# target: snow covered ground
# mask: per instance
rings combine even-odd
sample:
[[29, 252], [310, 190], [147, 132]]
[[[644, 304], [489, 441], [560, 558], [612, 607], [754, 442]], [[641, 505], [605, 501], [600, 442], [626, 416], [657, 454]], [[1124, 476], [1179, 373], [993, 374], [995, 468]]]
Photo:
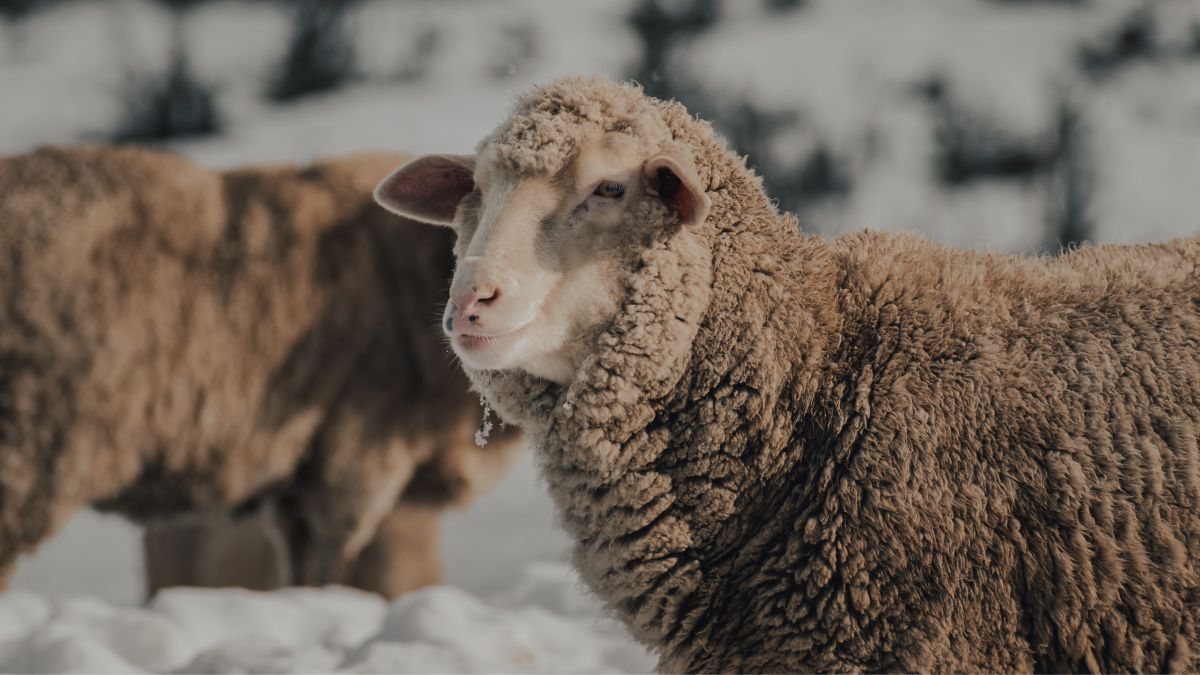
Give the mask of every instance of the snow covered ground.
[[411, 593], [389, 604], [374, 595], [347, 588], [291, 589], [265, 593], [233, 589], [171, 589], [160, 593], [144, 608], [123, 607], [86, 597], [51, 600], [29, 591], [13, 590], [0, 597], [0, 672], [39, 673], [125, 673], [148, 672], [211, 673], [286, 672], [431, 673], [531, 672], [535, 673], [648, 672], [654, 663], [643, 649], [631, 643], [620, 626], [600, 616], [594, 598], [582, 591], [572, 571], [563, 563], [528, 564], [509, 592], [481, 597], [452, 586], [438, 586]]
[[139, 529], [123, 519], [87, 511], [76, 515], [62, 531], [19, 565], [11, 590], [0, 595], [0, 672], [46, 673], [153, 672], [220, 673], [275, 672], [649, 672], [655, 662], [617, 623], [605, 617], [596, 599], [583, 589], [566, 562], [568, 541], [555, 523], [552, 505], [539, 483], [528, 454], [505, 480], [468, 510], [447, 514], [445, 526], [446, 585], [423, 590], [388, 604], [374, 596], [344, 588], [304, 589], [263, 594], [233, 589], [175, 589], [144, 602]]
[[[863, 227], [918, 230], [939, 241], [1011, 251], [1037, 249], [1045, 239], [1045, 178], [979, 181], [947, 187], [934, 174], [938, 127], [918, 89], [938, 77], [965, 107], [1022, 138], [1042, 138], [1055, 107], [1067, 96], [1085, 112], [1094, 187], [1089, 213], [1099, 241], [1149, 241], [1200, 233], [1200, 44], [1200, 2], [1171, 0], [1156, 3], [1155, 39], [1171, 57], [1135, 59], [1108, 78], [1086, 81], [1074, 65], [1080, 43], [1098, 38], [1135, 5], [1124, 0], [1066, 3], [917, 0], [810, 0], [794, 12], [769, 12], [759, 1], [726, 2], [727, 17], [674, 55], [713, 94], [798, 113], [799, 123], [769, 146], [781, 161], [795, 160], [822, 142], [848, 165], [852, 188], [847, 195], [818, 203], [804, 213], [805, 226], [831, 233]], [[173, 590], [143, 604], [138, 529], [117, 517], [84, 512], [19, 566], [10, 591], [0, 596], [0, 671], [47, 672], [461, 671], [636, 672], [649, 670], [653, 661], [603, 614], [565, 569], [567, 540], [555, 525], [552, 507], [527, 457], [506, 480], [469, 510], [447, 516], [446, 531], [447, 584], [387, 604], [344, 588], [259, 594], [234, 591]], [[344, 88], [282, 106], [263, 100], [264, 82], [282, 55], [289, 26], [277, 3], [219, 0], [198, 5], [184, 25], [189, 57], [200, 79], [215, 86], [225, 125], [218, 135], [168, 144], [210, 167], [310, 159], [359, 149], [466, 153], [504, 114], [513, 96], [531, 84], [567, 74], [625, 75], [638, 57], [639, 44], [622, 23], [632, 0], [599, 3], [528, 0], [409, 2], [366, 0], [350, 16], [362, 76]], [[63, 2], [0, 34], [0, 153], [24, 152], [43, 144], [103, 139], [121, 124], [121, 95], [133, 76], [162, 69], [169, 47], [170, 14], [149, 0]], [[422, 35], [437, 35], [426, 63], [413, 52]]]
[[[553, 505], [538, 480], [531, 457], [528, 453], [519, 459], [512, 472], [468, 509], [448, 512], [443, 523], [446, 583], [483, 595], [503, 593], [519, 580], [527, 563], [567, 561], [569, 540], [556, 524]], [[32, 591], [56, 599], [87, 595], [116, 605], [135, 606], [145, 599], [139, 527], [118, 516], [85, 511], [76, 514], [56, 535], [19, 563], [11, 587]]]

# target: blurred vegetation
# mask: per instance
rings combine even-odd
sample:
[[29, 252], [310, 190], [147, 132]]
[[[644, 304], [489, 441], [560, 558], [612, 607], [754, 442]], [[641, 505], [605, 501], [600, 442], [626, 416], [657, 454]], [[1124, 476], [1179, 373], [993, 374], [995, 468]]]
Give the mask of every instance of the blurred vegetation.
[[43, 10], [52, 4], [57, 0], [0, 0], [0, 19], [5, 23], [0, 37], [4, 37], [9, 53], [13, 56], [19, 56], [25, 42], [24, 22], [26, 18], [35, 12]]
[[222, 128], [222, 118], [218, 108], [215, 89], [210, 85], [199, 81], [193, 73], [188, 56], [185, 27], [186, 20], [191, 11], [206, 0], [155, 0], [172, 13], [170, 54], [166, 72], [133, 75], [123, 95], [124, 115], [119, 127], [110, 138], [115, 142], [129, 142], [152, 143], [180, 137], [197, 136], [215, 133]]
[[1046, 213], [1047, 231], [1043, 249], [1049, 252], [1071, 249], [1092, 239], [1095, 227], [1091, 215], [1094, 187], [1093, 159], [1090, 155], [1088, 142], [1089, 134], [1084, 113], [1080, 104], [1067, 94], [1059, 99], [1055, 112], [1053, 135], [1054, 140], [1053, 155], [1055, 159], [1048, 176]]
[[[1131, 69], [1200, 60], [1200, 21], [1181, 31], [1166, 31], [1160, 2], [1132, 0], [1112, 21], [1072, 47], [1066, 90], [1039, 128], [1022, 130], [995, 115], [985, 101], [971, 99], [936, 72], [913, 86], [925, 102], [933, 148], [929, 168], [942, 190], [953, 191], [999, 180], [1037, 191], [1044, 197], [1046, 249], [1074, 245], [1092, 238], [1093, 162], [1087, 114], [1090, 94]], [[709, 84], [703, 73], [693, 73], [685, 59], [690, 47], [722, 25], [733, 0], [635, 0], [623, 18], [638, 47], [625, 72], [651, 95], [679, 100], [714, 126], [763, 178], [768, 193], [785, 209], [799, 213], [803, 226], [808, 210], [826, 204], [837, 206], [855, 191], [855, 167], [850, 154], [802, 108], [765, 105]], [[190, 13], [210, 0], [157, 0], [172, 16], [171, 48], [165, 70], [134, 75], [122, 92], [125, 111], [113, 141], [157, 141], [216, 132], [223, 127], [217, 90], [194, 76], [184, 31]], [[281, 104], [341, 87], [360, 77], [349, 16], [360, 0], [249, 0], [274, 3], [292, 19], [285, 53], [264, 86], [263, 97]], [[497, 52], [485, 71], [489, 77], [501, 79], [516, 76], [539, 58], [542, 36], [534, 22], [517, 18], [497, 26]], [[441, 26], [431, 24], [410, 32], [396, 67], [395, 80], [424, 80], [445, 50]], [[19, 29], [31, 15], [64, 0], [0, 0], [0, 17], [19, 48]], [[770, 17], [807, 10], [812, 0], [761, 0], [756, 4]], [[1018, 7], [1050, 4], [1085, 7], [1094, 0], [979, 0]]]
[[268, 89], [268, 97], [273, 100], [283, 102], [335, 89], [347, 83], [355, 77], [355, 54], [352, 40], [346, 31], [345, 16], [357, 0], [292, 0], [284, 4], [292, 10], [292, 31], [285, 57]]
[[1153, 13], [1146, 4], [1131, 10], [1116, 24], [1095, 38], [1079, 46], [1077, 50], [1077, 61], [1083, 72], [1092, 79], [1101, 79], [1111, 76], [1121, 69], [1139, 61], [1156, 59], [1163, 54], [1158, 41], [1158, 27]]
[[123, 98], [125, 110], [124, 119], [111, 138], [114, 142], [157, 142], [181, 137], [205, 135], [217, 132], [222, 128], [222, 119], [217, 106], [215, 94], [211, 87], [196, 80], [191, 71], [185, 51], [174, 48], [167, 72], [137, 77], [130, 82]]
[[0, 18], [9, 22], [19, 21], [35, 11], [43, 9], [50, 4], [52, 0], [0, 0]]
[[918, 91], [929, 104], [929, 113], [933, 119], [935, 175], [944, 186], [956, 188], [984, 180], [1004, 179], [1025, 180], [1044, 170], [1054, 160], [1050, 143], [1042, 137], [1025, 137], [1011, 130], [1010, 126], [960, 100], [947, 81], [940, 75], [934, 75], [918, 86]]

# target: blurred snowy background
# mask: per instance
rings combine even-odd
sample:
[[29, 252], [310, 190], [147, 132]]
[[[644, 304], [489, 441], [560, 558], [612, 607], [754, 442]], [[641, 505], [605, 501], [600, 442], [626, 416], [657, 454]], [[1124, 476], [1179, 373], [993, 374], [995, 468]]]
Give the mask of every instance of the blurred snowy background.
[[[94, 141], [151, 143], [174, 149], [215, 168], [312, 158], [362, 149], [464, 153], [504, 115], [515, 93], [561, 74], [592, 74], [638, 79], [651, 94], [679, 99], [714, 124], [765, 177], [768, 191], [809, 230], [832, 234], [861, 227], [917, 230], [938, 241], [993, 250], [1049, 253], [1086, 241], [1152, 241], [1200, 234], [1200, 0], [618, 0], [409, 0], [0, 0], [0, 154], [24, 152], [47, 143]], [[421, 592], [390, 605], [346, 591], [308, 591], [271, 595], [170, 592], [144, 608], [137, 530], [116, 518], [84, 512], [19, 567], [11, 592], [0, 601], [0, 670], [331, 670], [644, 670], [653, 663], [578, 590], [565, 565], [567, 544], [528, 458], [498, 488], [446, 524], [448, 587]]]

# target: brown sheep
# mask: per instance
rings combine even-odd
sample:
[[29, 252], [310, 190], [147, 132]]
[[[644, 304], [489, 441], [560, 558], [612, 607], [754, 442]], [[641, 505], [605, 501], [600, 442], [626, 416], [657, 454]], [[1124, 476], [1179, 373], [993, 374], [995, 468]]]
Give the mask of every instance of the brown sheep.
[[199, 511], [228, 512], [268, 500], [282, 519], [294, 583], [322, 583], [344, 579], [393, 509], [436, 508], [461, 498], [469, 486], [501, 471], [512, 452], [516, 433], [506, 429], [485, 449], [468, 448], [481, 410], [435, 332], [440, 297], [452, 270], [451, 236], [399, 220], [371, 203], [371, 188], [401, 157], [380, 155], [350, 157], [302, 168], [280, 167], [213, 173], [175, 155], [147, 150], [84, 147], [48, 149], [0, 160], [0, 277], [5, 299], [0, 305], [0, 572], [7, 574], [19, 554], [37, 545], [69, 514], [89, 503], [142, 520]]
[[914, 236], [867, 232], [827, 239], [801, 233], [793, 216], [779, 213], [745, 163], [679, 104], [646, 97], [636, 86], [569, 78], [531, 91], [472, 157], [433, 156], [411, 162], [380, 184], [376, 196], [396, 212], [456, 228], [458, 264], [443, 325], [472, 380], [502, 416], [525, 427], [564, 523], [576, 540], [575, 562], [583, 577], [642, 641], [659, 651], [664, 672], [1200, 671], [1200, 239], [1149, 246], [1097, 246], [1050, 258], [1011, 257], [939, 247]]

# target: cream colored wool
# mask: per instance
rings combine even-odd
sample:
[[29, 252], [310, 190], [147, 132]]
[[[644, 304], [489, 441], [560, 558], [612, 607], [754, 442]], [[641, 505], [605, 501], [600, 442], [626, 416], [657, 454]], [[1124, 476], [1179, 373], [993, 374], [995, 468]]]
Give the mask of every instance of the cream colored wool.
[[1200, 666], [1200, 247], [1196, 239], [1151, 246], [1096, 246], [1052, 258], [1010, 257], [949, 249], [912, 236], [865, 232], [827, 239], [805, 235], [767, 200], [758, 177], [679, 105], [646, 97], [637, 87], [595, 79], [565, 79], [531, 91], [480, 148], [522, 174], [555, 174], [587, 140], [615, 129], [638, 135], [650, 156], [667, 141], [689, 145], [712, 206], [707, 222], [684, 229], [668, 218], [629, 262], [624, 303], [568, 387], [512, 371], [470, 371], [469, 377], [505, 419], [525, 425], [566, 528], [576, 539], [575, 562], [585, 580], [644, 643], [659, 651], [663, 671], [1197, 671]]

